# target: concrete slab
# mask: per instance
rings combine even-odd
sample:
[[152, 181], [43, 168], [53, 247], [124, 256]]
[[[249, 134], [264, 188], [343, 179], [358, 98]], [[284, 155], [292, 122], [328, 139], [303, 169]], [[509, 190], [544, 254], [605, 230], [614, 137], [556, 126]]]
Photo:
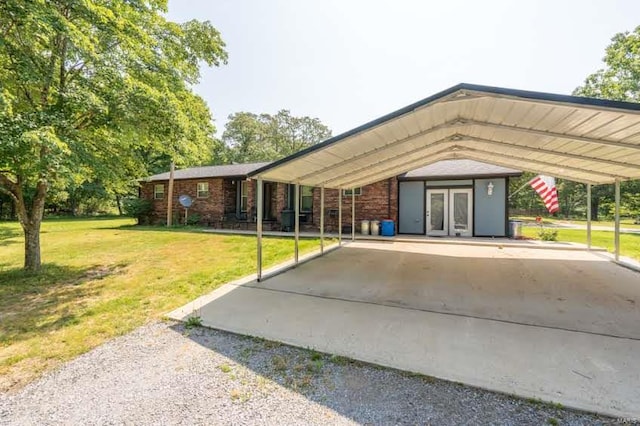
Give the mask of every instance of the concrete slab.
[[637, 360], [640, 344], [638, 333], [640, 296], [640, 275], [587, 252], [468, 246], [439, 246], [405, 243], [356, 242], [261, 283], [246, 279], [222, 287], [210, 295], [171, 314], [174, 319], [182, 319], [196, 309], [205, 325], [237, 333], [252, 335], [388, 366], [430, 375], [498, 391], [557, 402], [567, 406], [622, 417], [640, 418], [640, 364]]
[[429, 245], [410, 243], [354, 242], [338, 251], [305, 264], [294, 270], [262, 282], [258, 286], [270, 289], [333, 298], [504, 321], [640, 339], [640, 274], [621, 267], [598, 255], [583, 251], [569, 251], [451, 245]]

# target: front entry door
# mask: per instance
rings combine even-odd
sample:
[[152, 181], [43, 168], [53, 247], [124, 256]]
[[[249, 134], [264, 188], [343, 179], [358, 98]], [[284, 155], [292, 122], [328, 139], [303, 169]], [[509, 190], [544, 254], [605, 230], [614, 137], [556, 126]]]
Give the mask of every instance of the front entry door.
[[449, 189], [449, 235], [454, 236], [472, 236], [472, 188], [456, 189]]
[[473, 215], [472, 198], [472, 188], [451, 188], [449, 189], [427, 189], [426, 194], [426, 234], [429, 236], [472, 236], [473, 232], [472, 213]]
[[448, 225], [448, 197], [449, 189], [427, 189], [426, 193], [427, 197], [426, 206], [426, 234], [430, 236], [444, 236], [448, 235], [449, 226]]

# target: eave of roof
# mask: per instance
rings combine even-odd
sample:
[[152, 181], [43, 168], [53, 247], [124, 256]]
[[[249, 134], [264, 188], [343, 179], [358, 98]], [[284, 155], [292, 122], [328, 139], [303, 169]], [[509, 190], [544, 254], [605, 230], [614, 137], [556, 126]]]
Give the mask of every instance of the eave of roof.
[[[204, 179], [209, 178], [247, 178], [250, 172], [269, 164], [268, 162], [260, 162], [258, 163], [249, 163], [225, 165], [205, 166], [188, 168], [174, 171], [174, 180]], [[170, 172], [165, 172], [145, 178], [141, 180], [146, 182], [163, 181], [169, 180]]]
[[[460, 84], [251, 172], [250, 177], [344, 188], [365, 184], [427, 164], [446, 159], [470, 159], [594, 184], [640, 178], [640, 131], [627, 136], [625, 132], [640, 130], [640, 104], [466, 84]], [[538, 123], [526, 114], [533, 109], [541, 122], [548, 114], [552, 115], [543, 127], [536, 127]], [[516, 111], [521, 121], [509, 119], [511, 111]], [[557, 118], [564, 129], [555, 132]], [[481, 118], [476, 118], [475, 110], [481, 110]], [[353, 172], [353, 167], [359, 167], [362, 173]]]

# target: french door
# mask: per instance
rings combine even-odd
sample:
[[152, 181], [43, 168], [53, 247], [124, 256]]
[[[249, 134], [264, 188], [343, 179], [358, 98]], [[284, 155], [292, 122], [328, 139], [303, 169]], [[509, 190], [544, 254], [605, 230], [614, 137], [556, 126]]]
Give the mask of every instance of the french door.
[[444, 189], [427, 189], [426, 194], [426, 234], [429, 236], [473, 236], [473, 209], [472, 188], [446, 188]]
[[448, 201], [449, 189], [427, 189], [426, 194], [426, 234], [430, 236], [447, 236], [449, 227], [448, 222]]

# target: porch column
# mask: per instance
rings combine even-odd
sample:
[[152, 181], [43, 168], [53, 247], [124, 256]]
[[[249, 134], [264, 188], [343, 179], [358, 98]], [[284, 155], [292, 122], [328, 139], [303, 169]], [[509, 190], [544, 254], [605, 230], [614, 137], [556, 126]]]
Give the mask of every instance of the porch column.
[[300, 213], [300, 186], [296, 182], [294, 190], [294, 204], [295, 202], [294, 211], [295, 216], [294, 221], [294, 249], [295, 259], [294, 261], [296, 266], [298, 265], [299, 257], [299, 229], [300, 221], [299, 217]]
[[324, 252], [324, 207], [325, 189], [323, 185], [320, 189], [320, 251], [322, 255]]
[[591, 244], [592, 240], [591, 235], [591, 222], [592, 218], [591, 205], [591, 184], [587, 184], [587, 239], [587, 244], [589, 251], [591, 248]]
[[352, 233], [351, 237], [352, 241], [355, 241], [355, 188], [351, 188], [352, 194], [352, 209], [351, 213], [352, 217], [352, 226], [351, 233]]
[[614, 240], [615, 260], [619, 262], [620, 244], [620, 181], [616, 179], [615, 184], [615, 225]]
[[341, 246], [342, 242], [342, 189], [338, 189], [338, 238], [339, 246]]
[[257, 222], [256, 226], [257, 236], [257, 281], [260, 282], [262, 278], [262, 243], [263, 221], [263, 183], [261, 178], [258, 178], [257, 183]]

